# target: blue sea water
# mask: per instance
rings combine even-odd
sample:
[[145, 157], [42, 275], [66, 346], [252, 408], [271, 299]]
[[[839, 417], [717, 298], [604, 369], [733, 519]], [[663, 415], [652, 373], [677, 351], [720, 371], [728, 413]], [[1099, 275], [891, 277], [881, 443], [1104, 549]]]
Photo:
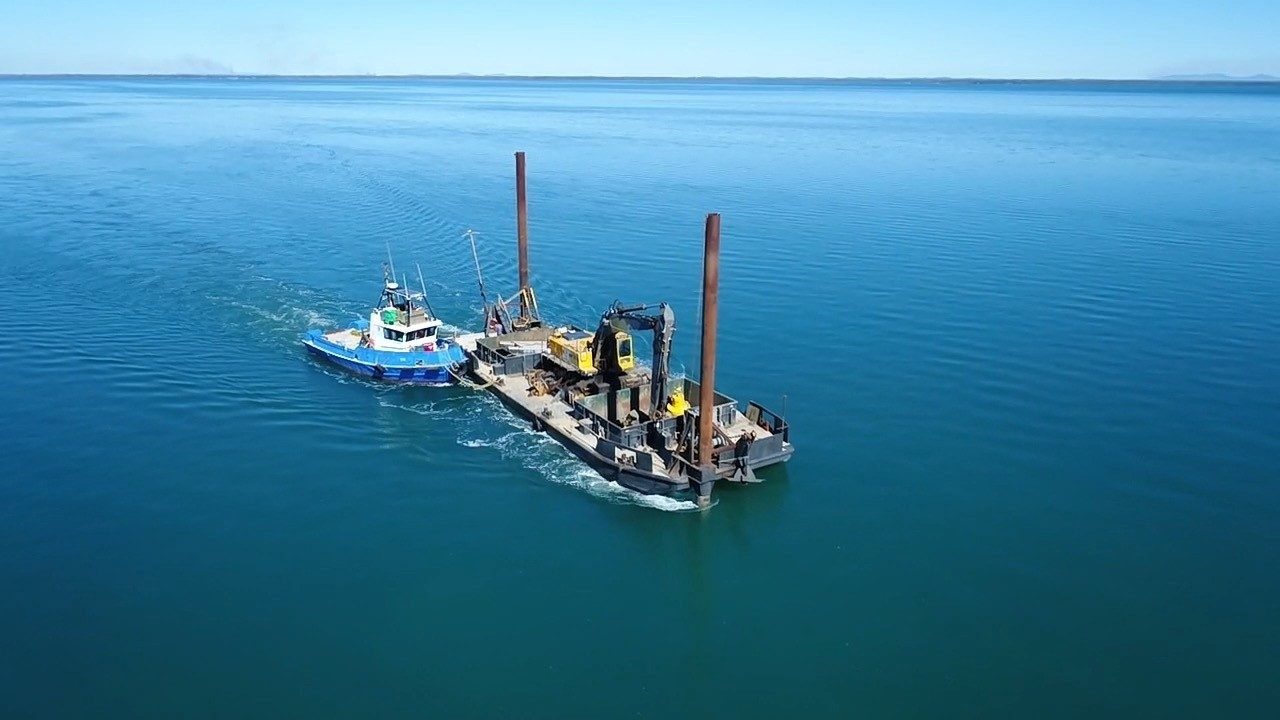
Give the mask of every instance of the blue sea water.
[[[382, 79], [0, 78], [0, 317], [9, 339], [0, 358], [0, 717], [1271, 717], [1280, 702], [1280, 89], [1274, 85], [964, 84]], [[676, 365], [695, 371], [702, 217], [724, 214], [719, 385], [787, 412], [798, 454], [760, 486], [722, 489], [711, 512], [616, 489], [474, 391], [379, 387], [307, 359], [297, 339], [308, 327], [350, 321], [376, 298], [387, 243], [403, 267], [421, 261], [436, 310], [457, 327], [474, 326], [480, 305], [463, 230], [478, 230], [489, 286], [510, 291], [515, 277], [512, 151], [528, 151], [533, 276], [545, 314], [588, 325], [611, 300], [672, 302], [677, 313]]]

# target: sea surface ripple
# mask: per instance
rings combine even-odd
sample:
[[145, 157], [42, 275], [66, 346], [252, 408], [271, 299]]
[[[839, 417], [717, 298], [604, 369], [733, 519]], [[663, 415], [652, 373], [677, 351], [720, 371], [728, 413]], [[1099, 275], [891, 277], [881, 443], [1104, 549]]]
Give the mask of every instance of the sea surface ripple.
[[[1280, 699], [1280, 88], [1274, 85], [958, 84], [475, 79], [0, 78], [0, 312], [11, 338], [0, 365], [0, 717], [705, 716], [1270, 717]], [[758, 487], [724, 488], [711, 512], [618, 489], [483, 395], [462, 389], [401, 389], [359, 380], [306, 358], [297, 339], [307, 328], [352, 322], [376, 299], [388, 245], [401, 271], [421, 262], [434, 309], [454, 327], [474, 327], [481, 307], [465, 230], [476, 229], [490, 292], [511, 292], [515, 274], [512, 151], [528, 151], [533, 274], [544, 314], [590, 326], [611, 300], [672, 302], [678, 317], [675, 367], [696, 371], [702, 222], [707, 211], [724, 214], [719, 385], [788, 414], [799, 453]]]

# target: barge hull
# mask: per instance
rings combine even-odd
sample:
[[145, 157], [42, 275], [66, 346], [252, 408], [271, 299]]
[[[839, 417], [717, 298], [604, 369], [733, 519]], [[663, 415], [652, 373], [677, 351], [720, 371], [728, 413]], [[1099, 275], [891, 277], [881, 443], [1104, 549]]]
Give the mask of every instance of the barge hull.
[[[674, 458], [664, 460], [665, 455], [651, 447], [644, 447], [629, 436], [632, 431], [642, 431], [640, 427], [617, 428], [601, 433], [598, 426], [605, 418], [594, 415], [594, 424], [584, 403], [592, 398], [569, 401], [556, 395], [536, 394], [531, 391], [530, 375], [553, 364], [544, 350], [551, 329], [541, 328], [487, 338], [479, 334], [468, 336], [460, 343], [470, 359], [468, 373], [477, 384], [492, 393], [517, 417], [529, 422], [533, 429], [544, 432], [607, 479], [640, 493], [663, 495], [703, 502], [717, 481], [735, 482], [734, 473], [728, 461], [717, 463], [717, 467], [697, 470], [687, 466], [682, 473], [667, 469], [670, 462], [685, 462]], [[743, 460], [752, 471], [788, 461], [793, 449], [783, 435], [770, 434], [762, 428], [761, 433], [770, 437], [753, 445]], [[720, 424], [739, 436], [748, 429], [747, 418], [736, 410], [736, 401], [716, 393], [720, 403], [715, 412], [725, 420]], [[697, 382], [682, 380], [690, 391], [697, 387]], [[759, 481], [749, 473], [747, 482]]]
[[[695, 494], [687, 482], [677, 483], [669, 478], [656, 476], [610, 462], [574, 438], [567, 432], [553, 423], [549, 423], [534, 411], [500, 389], [495, 385], [490, 385], [488, 391], [501, 401], [516, 417], [528, 421], [535, 431], [547, 433], [559, 444], [606, 479], [617, 483], [623, 487], [645, 495], [662, 495], [680, 499], [694, 499]], [[472, 373], [474, 379], [481, 382], [488, 382], [483, 376]]]
[[445, 386], [453, 384], [455, 380], [448, 367], [436, 366], [387, 367], [367, 364], [326, 351], [309, 343], [304, 343], [309, 353], [330, 363], [356, 374], [373, 379], [402, 384], [433, 386]]

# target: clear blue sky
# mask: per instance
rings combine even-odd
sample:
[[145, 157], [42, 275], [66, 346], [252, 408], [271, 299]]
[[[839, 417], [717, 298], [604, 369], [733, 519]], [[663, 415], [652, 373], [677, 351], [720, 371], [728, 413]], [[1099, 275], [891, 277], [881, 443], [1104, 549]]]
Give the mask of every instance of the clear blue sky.
[[864, 3], [817, 0], [642, 2], [368, 0], [258, 0], [218, 0], [200, 3], [151, 0], [14, 0], [0, 16], [0, 73], [119, 73], [220, 72], [310, 74], [452, 74], [852, 76], [905, 76], [1142, 78], [1168, 74], [1216, 72], [1280, 74], [1280, 0], [1062, 2], [1047, 0], [954, 3], [934, 0]]

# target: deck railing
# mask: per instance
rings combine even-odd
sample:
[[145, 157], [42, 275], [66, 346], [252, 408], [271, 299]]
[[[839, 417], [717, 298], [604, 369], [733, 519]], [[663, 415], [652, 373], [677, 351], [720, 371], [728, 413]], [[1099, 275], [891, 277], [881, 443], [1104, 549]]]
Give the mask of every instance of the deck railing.
[[751, 400], [748, 404], [746, 416], [752, 421], [761, 425], [775, 435], [781, 435], [784, 441], [789, 441], [789, 425], [785, 418], [755, 402]]

